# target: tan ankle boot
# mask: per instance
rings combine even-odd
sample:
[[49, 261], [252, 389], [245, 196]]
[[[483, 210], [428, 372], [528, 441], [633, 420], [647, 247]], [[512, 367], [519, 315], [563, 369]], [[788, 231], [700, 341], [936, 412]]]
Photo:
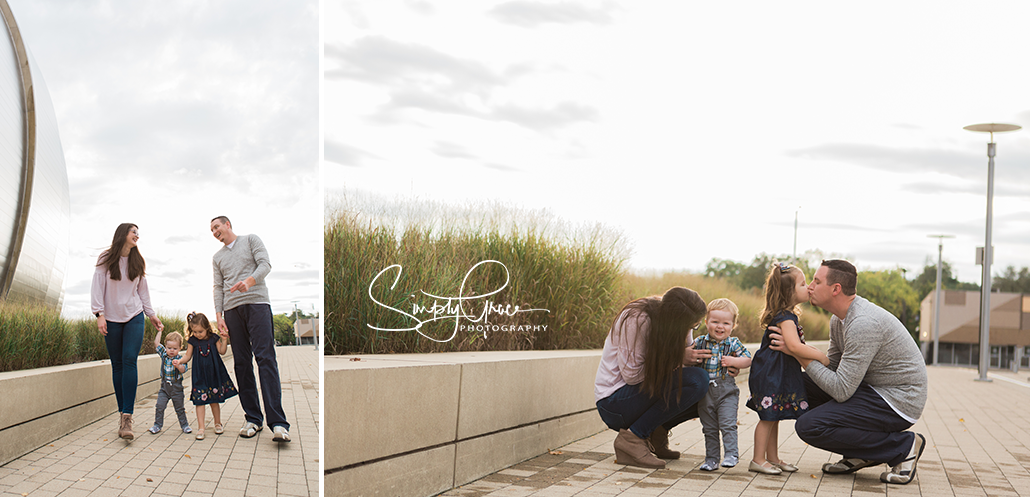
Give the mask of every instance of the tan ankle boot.
[[665, 462], [658, 458], [650, 451], [646, 440], [638, 437], [630, 431], [622, 428], [614, 442], [614, 447], [616, 455], [616, 463], [626, 465], [653, 469], [665, 467]]
[[124, 439], [131, 440], [135, 437], [132, 432], [132, 415], [129, 413], [121, 413], [121, 421], [118, 433], [119, 437]]
[[681, 453], [677, 451], [669, 450], [669, 431], [660, 425], [652, 434], [649, 438], [649, 442], [653, 449], [655, 456], [662, 459], [680, 459]]

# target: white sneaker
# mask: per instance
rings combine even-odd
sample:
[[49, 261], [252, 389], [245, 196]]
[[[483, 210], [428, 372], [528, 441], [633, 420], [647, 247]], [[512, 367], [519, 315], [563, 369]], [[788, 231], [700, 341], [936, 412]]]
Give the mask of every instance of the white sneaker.
[[283, 426], [274, 426], [273, 429], [273, 441], [278, 442], [289, 442], [291, 441], [289, 433], [287, 428]]
[[262, 426], [250, 422], [246, 422], [241, 429], [238, 436], [245, 438], [251, 438], [255, 436], [258, 432], [262, 430]]

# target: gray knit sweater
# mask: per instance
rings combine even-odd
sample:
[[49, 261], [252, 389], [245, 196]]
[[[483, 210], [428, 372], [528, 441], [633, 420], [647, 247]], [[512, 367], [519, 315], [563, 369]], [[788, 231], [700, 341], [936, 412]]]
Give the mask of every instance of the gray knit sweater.
[[843, 321], [833, 315], [830, 323], [829, 368], [814, 360], [806, 370], [813, 381], [838, 402], [844, 402], [854, 394], [862, 381], [866, 382], [897, 411], [914, 420], [920, 417], [927, 399], [928, 380], [924, 360], [914, 340], [897, 318], [884, 309], [857, 295], [851, 304]]
[[[271, 269], [268, 253], [263, 243], [257, 235], [238, 235], [231, 249], [225, 245], [213, 255], [213, 288], [215, 311], [221, 313], [244, 304], [270, 303], [270, 297], [264, 279]], [[246, 292], [229, 292], [233, 285], [248, 278], [253, 277], [256, 283]]]

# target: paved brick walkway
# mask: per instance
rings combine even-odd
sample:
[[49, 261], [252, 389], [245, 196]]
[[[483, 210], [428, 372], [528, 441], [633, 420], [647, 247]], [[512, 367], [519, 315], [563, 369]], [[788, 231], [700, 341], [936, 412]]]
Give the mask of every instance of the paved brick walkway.
[[446, 496], [529, 496], [548, 497], [577, 495], [674, 496], [869, 496], [878, 495], [944, 497], [949, 496], [1030, 496], [1030, 373], [991, 372], [992, 382], [978, 382], [976, 370], [946, 367], [931, 367], [929, 400], [922, 417], [912, 429], [926, 436], [927, 446], [918, 467], [916, 480], [908, 485], [889, 485], [879, 482], [879, 474], [886, 469], [885, 465], [864, 469], [852, 475], [823, 475], [819, 469], [824, 462], [839, 460], [839, 456], [808, 446], [794, 434], [792, 420], [780, 423], [780, 458], [799, 466], [800, 472], [784, 476], [766, 476], [746, 471], [752, 455], [754, 426], [758, 416], [742, 405], [748, 395], [742, 391], [738, 422], [741, 465], [708, 473], [697, 468], [703, 462], [704, 442], [698, 420], [692, 420], [673, 430], [672, 448], [684, 452], [682, 459], [669, 462], [665, 470], [652, 471], [615, 464], [612, 443], [616, 434], [610, 431], [567, 445], [442, 494]]
[[[146, 431], [153, 423], [157, 394], [137, 401], [134, 416], [135, 441], [127, 442], [117, 437], [118, 414], [114, 413], [38, 449], [0, 468], [0, 493], [4, 496], [147, 496], [151, 495], [216, 496], [319, 496], [319, 414], [320, 352], [309, 346], [276, 348], [283, 390], [283, 406], [291, 426], [291, 444], [274, 443], [267, 427], [251, 440], [238, 437], [238, 430], [244, 423], [244, 413], [236, 397], [223, 404], [221, 414], [226, 433], [215, 436], [210, 410], [207, 414], [206, 439], [201, 441], [181, 432], [171, 402], [165, 412], [164, 430], [155, 436]], [[196, 430], [196, 415], [187, 395], [186, 404], [191, 427]], [[228, 370], [233, 371], [230, 353], [226, 358]], [[185, 382], [188, 393], [189, 379]]]

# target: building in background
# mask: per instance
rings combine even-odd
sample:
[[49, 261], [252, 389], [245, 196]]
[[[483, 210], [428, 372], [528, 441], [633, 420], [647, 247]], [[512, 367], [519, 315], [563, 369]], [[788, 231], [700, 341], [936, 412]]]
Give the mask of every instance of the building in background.
[[[1030, 294], [1014, 293], [992, 293], [990, 316], [990, 367], [1010, 369], [1017, 365], [1021, 368], [1030, 368]], [[979, 366], [979, 356], [980, 291], [942, 290], [943, 305], [941, 309], [939, 342], [940, 348], [939, 364]], [[919, 338], [928, 364], [932, 364], [934, 304], [935, 292], [931, 292], [921, 303]]]
[[294, 326], [295, 337], [297, 338], [296, 344], [300, 345], [309, 344], [316, 344], [318, 339], [319, 325], [319, 318], [303, 318], [295, 321]]
[[0, 299], [43, 303], [59, 310], [63, 303], [63, 285], [68, 256], [70, 207], [68, 178], [53, 105], [39, 69], [23, 42], [7, 0], [0, 0], [4, 28], [0, 36]]

